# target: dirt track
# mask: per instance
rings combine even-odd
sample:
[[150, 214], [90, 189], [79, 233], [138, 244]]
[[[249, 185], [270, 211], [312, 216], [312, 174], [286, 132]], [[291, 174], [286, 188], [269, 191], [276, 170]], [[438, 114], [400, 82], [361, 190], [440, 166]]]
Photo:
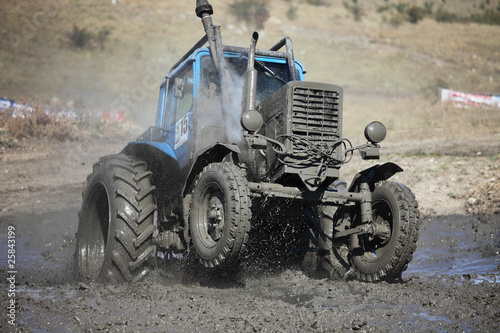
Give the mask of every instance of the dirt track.
[[[400, 284], [333, 281], [308, 276], [301, 270], [293, 267], [265, 274], [255, 272], [243, 274], [239, 284], [227, 284], [216, 281], [183, 285], [179, 274], [173, 274], [168, 278], [157, 272], [150, 274], [146, 280], [136, 285], [107, 286], [79, 284], [73, 280], [72, 267], [75, 234], [82, 189], [93, 162], [101, 155], [118, 152], [127, 138], [120, 140], [99, 139], [81, 144], [48, 145], [37, 143], [25, 144], [25, 149], [0, 153], [0, 222], [2, 282], [6, 287], [7, 255], [7, 227], [15, 226], [16, 254], [16, 311], [15, 326], [9, 326], [6, 310], [0, 316], [0, 331], [128, 331], [209, 332], [308, 331], [317, 332], [354, 331], [392, 332], [433, 331], [497, 332], [500, 325], [500, 219], [498, 201], [499, 160], [491, 157], [499, 154], [499, 139], [483, 144], [474, 142], [475, 154], [439, 155], [439, 146], [433, 146], [434, 154], [419, 157], [408, 156], [401, 146], [388, 144], [383, 154], [406, 170], [395, 179], [410, 186], [416, 194], [423, 214], [417, 251]], [[9, 304], [10, 297], [4, 287], [0, 299], [3, 309]], [[354, 160], [352, 168], [367, 167]], [[462, 147], [464, 153], [471, 147]]]

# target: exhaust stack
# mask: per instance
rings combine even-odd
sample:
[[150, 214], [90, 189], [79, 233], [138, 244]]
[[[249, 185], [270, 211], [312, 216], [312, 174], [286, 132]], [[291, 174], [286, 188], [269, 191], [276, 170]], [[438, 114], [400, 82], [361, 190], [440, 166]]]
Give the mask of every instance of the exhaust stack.
[[[234, 127], [231, 123], [232, 116], [231, 115], [231, 103], [229, 94], [231, 86], [233, 86], [231, 77], [226, 67], [223, 50], [222, 38], [219, 26], [214, 25], [212, 19], [213, 9], [207, 0], [197, 0], [195, 14], [201, 19], [206, 35], [209, 44], [210, 54], [215, 67], [217, 69], [221, 88], [221, 99], [222, 109], [226, 124], [226, 130]], [[240, 139], [231, 138], [229, 134], [228, 139], [232, 141], [236, 141]]]
[[225, 67], [224, 64], [222, 40], [220, 31], [220, 27], [214, 25], [212, 19], [213, 9], [207, 0], [197, 0], [196, 5], [196, 14], [201, 20], [208, 40], [211, 56], [213, 61], [216, 68], [221, 72], [220, 69]]
[[252, 36], [248, 54], [248, 62], [247, 69], [244, 75], [243, 97], [242, 102], [242, 111], [241, 124], [244, 129], [250, 132], [255, 132], [259, 130], [263, 123], [263, 119], [261, 114], [256, 109], [257, 74], [257, 72], [254, 66], [256, 48], [256, 44], [260, 35], [255, 31]]

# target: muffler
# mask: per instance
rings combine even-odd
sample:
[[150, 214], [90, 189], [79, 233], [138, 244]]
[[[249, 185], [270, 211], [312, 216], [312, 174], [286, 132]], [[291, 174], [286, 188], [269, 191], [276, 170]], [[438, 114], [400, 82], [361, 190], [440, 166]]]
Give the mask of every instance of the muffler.
[[259, 35], [255, 30], [252, 35], [251, 41], [248, 54], [248, 62], [247, 69], [244, 75], [243, 95], [242, 104], [242, 110], [241, 125], [246, 130], [253, 133], [259, 130], [263, 123], [263, 117], [256, 109], [257, 79], [257, 72], [254, 66], [255, 59], [256, 45]]

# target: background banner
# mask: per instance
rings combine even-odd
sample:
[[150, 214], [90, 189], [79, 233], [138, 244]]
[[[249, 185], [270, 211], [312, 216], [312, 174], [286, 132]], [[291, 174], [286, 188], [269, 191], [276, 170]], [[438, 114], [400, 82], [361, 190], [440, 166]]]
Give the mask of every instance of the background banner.
[[457, 91], [446, 89], [441, 89], [441, 101], [446, 102], [458, 107], [478, 106], [487, 107], [496, 107], [500, 108], [500, 96], [476, 94]]

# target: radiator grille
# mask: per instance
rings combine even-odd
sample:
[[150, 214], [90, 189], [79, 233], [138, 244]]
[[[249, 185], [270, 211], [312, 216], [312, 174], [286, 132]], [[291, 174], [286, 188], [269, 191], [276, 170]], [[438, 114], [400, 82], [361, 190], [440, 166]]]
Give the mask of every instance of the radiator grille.
[[[293, 94], [292, 117], [292, 134], [308, 140], [320, 145], [334, 142], [340, 140], [339, 127], [340, 105], [341, 94], [337, 91], [299, 87], [294, 87]], [[300, 153], [305, 147], [301, 145], [294, 145], [294, 153]]]

